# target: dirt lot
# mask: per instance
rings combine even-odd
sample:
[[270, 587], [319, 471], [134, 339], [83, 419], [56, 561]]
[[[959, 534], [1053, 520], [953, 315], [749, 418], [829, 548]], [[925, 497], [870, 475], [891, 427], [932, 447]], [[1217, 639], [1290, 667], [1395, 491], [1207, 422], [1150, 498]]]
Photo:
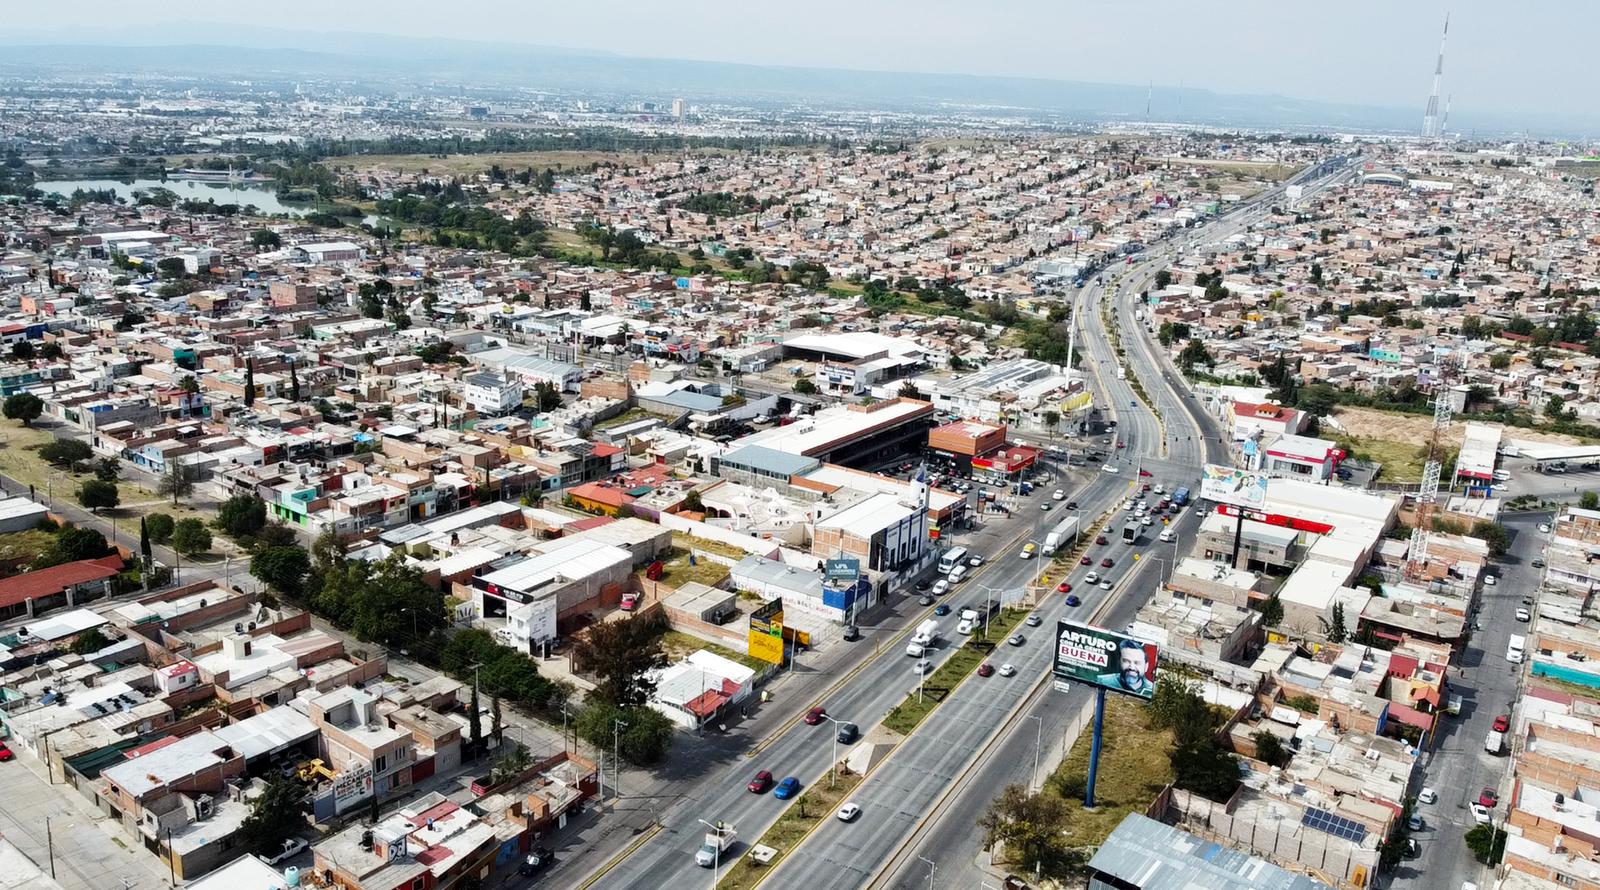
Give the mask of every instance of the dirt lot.
[[[1357, 438], [1425, 445], [1431, 432], [1431, 418], [1426, 416], [1395, 413], [1366, 408], [1340, 408], [1335, 411], [1335, 419], [1348, 435]], [[1504, 427], [1503, 437], [1556, 444], [1584, 444], [1578, 437], [1537, 431], [1520, 427]], [[1459, 447], [1464, 437], [1465, 422], [1453, 422], [1444, 431], [1444, 442], [1451, 447]], [[1334, 436], [1338, 431], [1329, 429], [1327, 433]]]

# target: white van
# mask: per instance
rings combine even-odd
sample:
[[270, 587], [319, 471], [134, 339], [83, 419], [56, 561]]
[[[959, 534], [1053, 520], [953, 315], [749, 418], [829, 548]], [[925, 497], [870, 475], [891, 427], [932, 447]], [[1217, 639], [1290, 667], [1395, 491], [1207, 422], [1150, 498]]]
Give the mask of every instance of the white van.
[[1524, 660], [1524, 652], [1526, 643], [1524, 635], [1514, 634], [1509, 638], [1506, 658], [1510, 663], [1519, 664]]
[[1169, 528], [1167, 528], [1162, 530], [1159, 536], [1159, 540], [1165, 543], [1169, 543], [1175, 541], [1175, 533]]
[[948, 576], [948, 580], [953, 584], [961, 583], [969, 574], [969, 567], [965, 565], [960, 565], [952, 569]]

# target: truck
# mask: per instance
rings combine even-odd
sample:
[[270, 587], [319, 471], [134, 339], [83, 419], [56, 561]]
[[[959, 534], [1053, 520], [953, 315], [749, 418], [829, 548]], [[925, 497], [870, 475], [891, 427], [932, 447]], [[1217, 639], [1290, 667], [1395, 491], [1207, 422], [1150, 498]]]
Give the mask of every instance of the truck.
[[1116, 371], [1117, 379], [1124, 380], [1127, 378], [1127, 372], [1125, 367], [1119, 366]]
[[1188, 487], [1179, 487], [1171, 494], [1171, 502], [1179, 507], [1186, 506], [1190, 498], [1190, 493]]
[[1504, 732], [1496, 731], [1491, 730], [1486, 737], [1484, 745], [1484, 750], [1489, 753], [1495, 755], [1501, 755], [1504, 745]]
[[1061, 545], [1075, 539], [1078, 532], [1079, 522], [1078, 517], [1068, 517], [1063, 520], [1047, 533], [1042, 546], [1044, 555], [1053, 555]]
[[938, 638], [938, 621], [929, 618], [920, 624], [910, 640], [914, 646], [926, 647]]
[[733, 824], [717, 821], [712, 830], [705, 833], [703, 845], [695, 854], [695, 861], [698, 866], [710, 868], [717, 866], [721, 858], [733, 844], [736, 838], [736, 829]]
[[1524, 652], [1526, 643], [1525, 636], [1518, 634], [1514, 634], [1509, 637], [1506, 659], [1513, 664], [1520, 664], [1524, 659]]
[[1136, 542], [1139, 536], [1140, 530], [1140, 525], [1136, 522], [1131, 522], [1124, 526], [1122, 533], [1122, 538], [1123, 542], [1132, 544]]

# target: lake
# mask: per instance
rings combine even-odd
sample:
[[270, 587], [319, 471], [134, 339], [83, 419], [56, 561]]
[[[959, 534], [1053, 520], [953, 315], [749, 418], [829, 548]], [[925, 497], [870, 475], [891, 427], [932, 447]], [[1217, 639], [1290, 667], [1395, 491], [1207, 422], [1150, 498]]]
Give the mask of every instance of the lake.
[[[135, 201], [134, 191], [164, 187], [183, 199], [202, 201], [211, 199], [220, 204], [255, 205], [262, 214], [300, 216], [319, 210], [319, 205], [304, 203], [286, 203], [277, 198], [275, 181], [243, 182], [141, 179], [127, 181], [112, 179], [86, 179], [35, 182], [35, 187], [46, 193], [58, 193], [67, 198], [76, 190], [110, 190], [131, 204]], [[376, 224], [376, 217], [368, 216], [365, 221]]]

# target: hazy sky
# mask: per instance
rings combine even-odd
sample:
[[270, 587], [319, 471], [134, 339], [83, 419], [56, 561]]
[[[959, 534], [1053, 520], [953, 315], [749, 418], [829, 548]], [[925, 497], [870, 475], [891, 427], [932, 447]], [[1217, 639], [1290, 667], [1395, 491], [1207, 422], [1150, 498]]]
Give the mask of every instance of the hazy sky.
[[358, 31], [481, 39], [614, 51], [622, 54], [768, 64], [1009, 75], [1085, 81], [1197, 87], [1236, 93], [1274, 93], [1308, 99], [1419, 108], [1425, 104], [1445, 11], [1452, 12], [1444, 91], [1454, 96], [1453, 112], [1589, 112], [1593, 99], [1592, 41], [1600, 29], [1600, 4], [1591, 0], [1540, 0], [1527, 4], [1482, 0], [1350, 0], [1332, 4], [1287, 0], [773, 0], [621, 0], [551, 3], [528, 0], [280, 0], [269, 3], [196, 4], [192, 0], [73, 0], [61, 4], [4, 2], [7, 28], [141, 27], [167, 20], [186, 43], [195, 39], [197, 23], [220, 22], [327, 31]]

